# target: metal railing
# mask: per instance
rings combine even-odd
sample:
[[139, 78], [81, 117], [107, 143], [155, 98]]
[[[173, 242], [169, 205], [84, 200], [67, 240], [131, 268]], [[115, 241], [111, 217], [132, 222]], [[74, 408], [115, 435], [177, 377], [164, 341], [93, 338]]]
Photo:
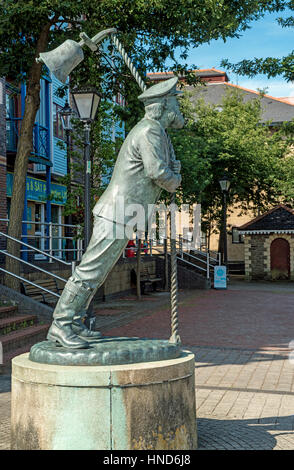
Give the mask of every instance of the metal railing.
[[[71, 262], [67, 262], [50, 254], [24, 242], [23, 240], [19, 240], [4, 233], [0, 231], [0, 236], [5, 237], [3, 238], [9, 239], [21, 245], [25, 246], [29, 248], [30, 249], [26, 251], [31, 251], [39, 253], [43, 255], [45, 256], [43, 257], [48, 257], [52, 260], [67, 266], [71, 266], [73, 271], [75, 265], [75, 261]], [[19, 257], [19, 261], [22, 262], [26, 263], [37, 269], [41, 270], [41, 268], [34, 266], [36, 265], [31, 264], [20, 258]], [[7, 250], [0, 250], [0, 251], [9, 256], [13, 256], [7, 252]], [[49, 271], [44, 271], [47, 272]]]
[[51, 295], [55, 296], [59, 299], [60, 295], [44, 287], [34, 283], [22, 277], [8, 271], [3, 268], [0, 268], [0, 271], [4, 272], [4, 273], [9, 275], [23, 282], [25, 282], [46, 292], [50, 294]]
[[[27, 253], [38, 252], [44, 256], [44, 258], [48, 257], [50, 262], [52, 263], [54, 259], [58, 261], [66, 260], [68, 253], [72, 253], [75, 262], [80, 261], [83, 253], [83, 240], [77, 236], [81, 228], [80, 226], [67, 224], [61, 224], [50, 222], [22, 221], [22, 224], [26, 226], [24, 232], [28, 232], [28, 227], [35, 224], [35, 234], [23, 233], [21, 237], [23, 241], [22, 245], [26, 247], [21, 249], [21, 253]], [[57, 235], [53, 232], [56, 231], [61, 232], [69, 229], [76, 234], [75, 236]], [[35, 246], [26, 244], [28, 240], [33, 240], [35, 244], [39, 243], [43, 247], [41, 250]], [[75, 248], [66, 248], [64, 245], [68, 239], [74, 244]], [[2, 222], [8, 224], [9, 219], [0, 219], [0, 223]], [[4, 236], [3, 232], [1, 232], [0, 236]], [[54, 246], [56, 242], [57, 240], [57, 246]], [[36, 230], [37, 226], [40, 230]], [[52, 256], [56, 254], [57, 252], [57, 256]]]
[[[33, 134], [33, 149], [31, 154], [36, 156], [40, 156], [50, 161], [50, 157], [48, 145], [48, 135], [49, 131], [48, 128], [36, 122], [34, 125]], [[21, 128], [22, 118], [6, 118], [6, 137], [7, 151], [13, 152], [17, 152], [17, 146]]]
[[[26, 247], [30, 248], [30, 251], [34, 251], [45, 255], [51, 259], [57, 262], [67, 266], [71, 266], [72, 273], [75, 268], [75, 262], [70, 263], [62, 260], [40, 250], [22, 241], [8, 235], [0, 231], [0, 235], [15, 242]], [[31, 267], [38, 271], [42, 272], [49, 276], [59, 280], [65, 283], [67, 282], [67, 279], [61, 277], [37, 265], [31, 263], [27, 261], [13, 255], [5, 250], [0, 250], [0, 253], [11, 258]], [[0, 266], [0, 271], [1, 271], [21, 281], [29, 284], [58, 298], [61, 296], [59, 294], [48, 289], [21, 276], [15, 274], [1, 267]]]
[[[183, 236], [179, 235], [176, 240], [177, 259], [186, 264], [193, 267], [197, 270], [200, 270], [205, 275], [207, 279], [210, 279], [211, 273], [215, 266], [221, 264], [221, 258], [220, 253], [214, 252], [207, 250], [199, 250], [192, 248], [192, 244], [190, 240], [184, 238]], [[157, 255], [161, 256], [164, 255], [164, 239], [157, 240], [153, 239], [149, 239], [147, 240], [142, 240], [141, 256], [147, 255], [152, 256]], [[133, 240], [133, 245], [126, 248], [123, 253], [123, 258], [136, 256], [138, 243], [136, 239]], [[170, 254], [170, 237], [167, 237], [167, 253]]]
[[202, 271], [205, 275], [208, 280], [211, 276], [211, 271], [214, 270], [215, 265], [221, 265], [221, 258], [220, 253], [212, 252], [212, 253], [208, 250], [200, 250], [193, 248], [190, 240], [183, 237], [184, 236], [179, 235], [176, 239], [177, 259], [186, 264], [193, 267], [197, 270]]
[[[142, 240], [141, 241], [141, 256], [147, 255], [152, 256], [153, 256], [154, 252], [153, 248], [154, 244], [154, 240], [153, 239], [149, 239], [145, 240], [146, 239]], [[138, 247], [138, 243], [137, 239], [132, 239], [133, 244], [128, 244], [127, 246], [124, 250], [122, 254], [123, 259], [124, 258], [131, 258], [136, 256], [137, 251]]]

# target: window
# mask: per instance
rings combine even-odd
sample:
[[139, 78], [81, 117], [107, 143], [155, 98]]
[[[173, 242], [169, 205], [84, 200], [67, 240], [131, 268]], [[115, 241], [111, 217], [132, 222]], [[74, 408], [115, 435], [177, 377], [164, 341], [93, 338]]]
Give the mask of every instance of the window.
[[62, 107], [54, 103], [53, 104], [53, 135], [58, 138], [64, 140], [65, 137], [64, 134], [61, 117], [60, 114], [59, 114], [62, 109]]
[[239, 231], [237, 227], [232, 227], [232, 243], [244, 243], [244, 235], [239, 233]]

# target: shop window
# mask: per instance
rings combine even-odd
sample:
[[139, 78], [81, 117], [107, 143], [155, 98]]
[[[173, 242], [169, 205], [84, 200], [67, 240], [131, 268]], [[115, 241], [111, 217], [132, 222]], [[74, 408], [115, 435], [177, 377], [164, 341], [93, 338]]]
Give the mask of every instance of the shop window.
[[64, 140], [65, 137], [64, 134], [61, 117], [60, 118], [60, 114], [59, 114], [62, 109], [62, 107], [54, 103], [53, 104], [53, 133], [54, 137]]
[[233, 227], [232, 230], [232, 243], [239, 244], [245, 243], [244, 242], [244, 235], [240, 233], [237, 227]]

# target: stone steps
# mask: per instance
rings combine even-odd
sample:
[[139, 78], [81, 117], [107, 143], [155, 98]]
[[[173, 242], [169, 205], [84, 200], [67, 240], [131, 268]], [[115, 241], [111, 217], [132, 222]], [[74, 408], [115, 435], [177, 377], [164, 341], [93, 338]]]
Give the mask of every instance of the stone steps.
[[30, 327], [24, 328], [2, 336], [0, 337], [2, 345], [4, 357], [4, 363], [6, 353], [14, 350], [20, 348], [28, 346], [28, 351], [32, 345], [40, 341], [45, 340], [49, 325], [35, 325]]
[[45, 340], [49, 326], [48, 324], [38, 324], [38, 319], [36, 315], [22, 314], [18, 314], [18, 306], [4, 306], [0, 308], [0, 357], [0, 374], [3, 374], [10, 370], [11, 364], [11, 359], [20, 354], [30, 351], [30, 348], [36, 343]]
[[17, 313], [18, 310], [17, 306], [1, 306], [0, 309], [0, 320], [4, 318], [6, 318], [12, 315]]
[[4, 318], [0, 319], [0, 341], [3, 335], [5, 335], [17, 330], [24, 329], [37, 323], [37, 317], [34, 315], [14, 315]]

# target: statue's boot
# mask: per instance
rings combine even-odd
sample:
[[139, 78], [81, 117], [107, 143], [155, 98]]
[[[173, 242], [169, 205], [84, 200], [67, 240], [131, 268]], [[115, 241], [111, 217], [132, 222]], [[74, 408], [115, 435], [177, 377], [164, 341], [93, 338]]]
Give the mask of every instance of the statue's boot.
[[82, 320], [82, 319], [86, 314], [86, 312], [74, 317], [72, 324], [72, 329], [76, 335], [87, 341], [90, 341], [100, 339], [102, 336], [101, 332], [97, 331], [93, 331], [88, 328], [87, 327]]
[[71, 349], [80, 349], [89, 347], [89, 343], [80, 336], [77, 335], [72, 328], [73, 318], [79, 314], [79, 312], [83, 311], [89, 300], [92, 294], [93, 289], [83, 282], [73, 282], [71, 277], [67, 282], [67, 283], [55, 308], [53, 315], [53, 322], [48, 332], [47, 339], [50, 341], [59, 343], [63, 347]]

